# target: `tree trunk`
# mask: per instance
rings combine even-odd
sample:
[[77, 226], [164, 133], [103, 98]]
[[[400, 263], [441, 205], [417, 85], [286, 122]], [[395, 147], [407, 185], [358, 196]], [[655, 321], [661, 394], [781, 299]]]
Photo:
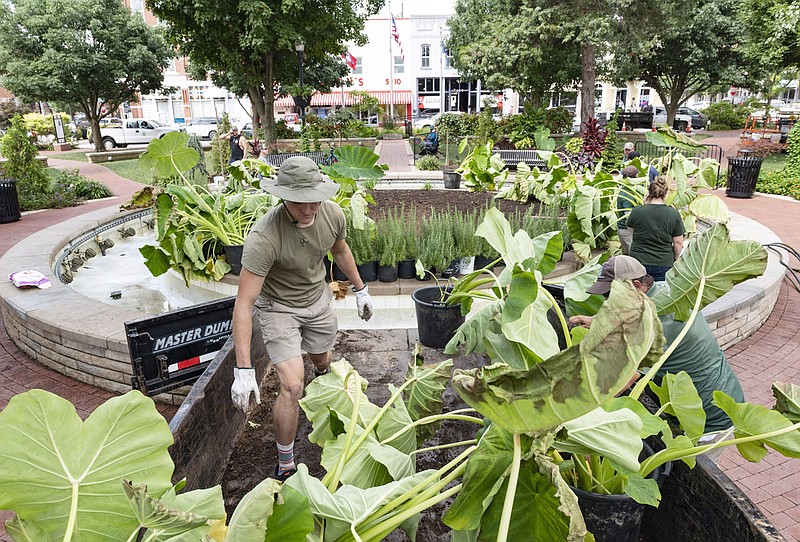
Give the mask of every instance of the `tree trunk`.
[[92, 136], [96, 152], [104, 152], [105, 150], [102, 139], [102, 135], [100, 130], [99, 117], [95, 116], [87, 116], [90, 123]]
[[581, 45], [582, 67], [581, 104], [580, 118], [582, 126], [589, 119], [594, 117], [595, 113], [595, 96], [596, 74], [596, 60], [595, 56], [596, 50], [596, 45], [589, 43], [585, 43]]

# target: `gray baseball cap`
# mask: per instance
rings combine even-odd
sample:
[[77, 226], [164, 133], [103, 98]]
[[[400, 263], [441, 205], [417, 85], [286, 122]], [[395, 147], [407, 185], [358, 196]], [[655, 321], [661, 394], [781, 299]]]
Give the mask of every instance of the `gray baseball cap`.
[[619, 255], [610, 258], [602, 266], [600, 275], [597, 281], [594, 285], [587, 289], [587, 293], [604, 295], [610, 291], [612, 281], [616, 279], [621, 280], [631, 280], [640, 278], [647, 275], [647, 271], [639, 261], [632, 257], [624, 255]]
[[267, 181], [263, 186], [266, 191], [286, 201], [301, 203], [312, 203], [324, 201], [334, 196], [338, 191], [339, 185], [328, 177], [322, 175], [316, 163], [308, 157], [299, 156], [286, 159], [279, 168], [275, 179]]

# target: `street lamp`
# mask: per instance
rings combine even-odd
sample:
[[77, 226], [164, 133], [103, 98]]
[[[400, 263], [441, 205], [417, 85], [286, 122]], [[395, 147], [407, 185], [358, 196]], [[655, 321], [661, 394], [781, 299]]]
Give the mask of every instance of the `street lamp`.
[[298, 60], [299, 78], [300, 93], [301, 95], [300, 99], [301, 111], [301, 130], [304, 131], [305, 125], [305, 109], [307, 104], [305, 102], [303, 72], [304, 50], [304, 45], [302, 41], [296, 40], [294, 44]]

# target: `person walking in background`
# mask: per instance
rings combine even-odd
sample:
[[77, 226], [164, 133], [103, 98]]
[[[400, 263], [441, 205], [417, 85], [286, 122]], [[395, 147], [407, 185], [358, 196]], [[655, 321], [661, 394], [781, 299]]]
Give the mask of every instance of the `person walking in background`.
[[350, 249], [346, 242], [346, 219], [339, 205], [328, 200], [338, 192], [338, 184], [323, 176], [314, 161], [306, 157], [290, 157], [282, 163], [275, 179], [261, 184], [266, 191], [282, 199], [282, 203], [271, 210], [255, 225], [245, 241], [238, 289], [233, 314], [233, 331], [236, 359], [231, 393], [234, 404], [245, 412], [250, 410], [250, 395], [254, 394], [256, 403], [260, 403], [260, 394], [250, 356], [254, 313], [260, 323], [260, 331], [268, 354], [281, 387], [273, 409], [278, 459], [274, 477], [281, 482], [296, 472], [294, 448], [299, 416], [299, 401], [303, 396], [305, 372], [302, 353], [306, 352], [313, 364], [315, 376], [328, 373], [338, 325], [331, 307], [332, 293], [325, 281], [324, 257], [330, 252], [353, 286], [359, 317], [369, 321], [373, 311], [368, 288], [360, 277]]
[[632, 209], [626, 222], [626, 227], [633, 232], [630, 255], [640, 261], [655, 281], [664, 281], [666, 273], [682, 253], [685, 230], [681, 216], [678, 210], [664, 203], [668, 188], [666, 177], [660, 176], [649, 186], [644, 205]]
[[229, 165], [236, 161], [242, 160], [244, 158], [247, 147], [246, 139], [241, 136], [236, 126], [232, 126], [230, 133], [220, 135], [218, 139], [229, 141], [230, 147], [230, 152]]
[[641, 157], [641, 154], [635, 150], [635, 146], [633, 142], [628, 141], [624, 144], [623, 151], [624, 157], [622, 162], [627, 162], [635, 158]]

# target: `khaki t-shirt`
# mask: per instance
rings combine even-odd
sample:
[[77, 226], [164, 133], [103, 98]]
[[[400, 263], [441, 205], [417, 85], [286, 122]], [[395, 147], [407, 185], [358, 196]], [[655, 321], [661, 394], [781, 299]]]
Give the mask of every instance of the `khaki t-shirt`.
[[243, 266], [256, 275], [266, 277], [256, 306], [261, 306], [267, 299], [294, 307], [307, 307], [319, 299], [326, 285], [324, 279], [325, 271], [322, 261], [336, 241], [346, 239], [346, 221], [341, 209], [335, 202], [323, 201], [311, 227], [300, 228], [292, 224], [284, 205], [277, 206], [260, 219], [246, 238], [242, 260]]

